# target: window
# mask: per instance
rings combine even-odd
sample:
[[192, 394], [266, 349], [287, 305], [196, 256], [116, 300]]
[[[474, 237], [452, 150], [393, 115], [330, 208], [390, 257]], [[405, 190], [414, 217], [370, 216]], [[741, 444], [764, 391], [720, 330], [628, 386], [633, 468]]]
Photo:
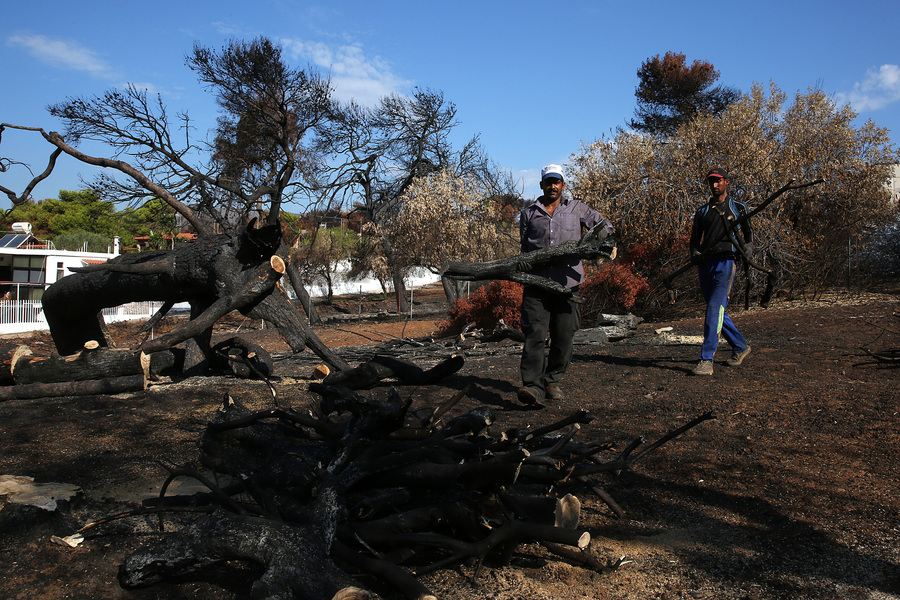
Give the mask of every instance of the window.
[[12, 281], [18, 283], [32, 283], [41, 284], [45, 283], [44, 267], [45, 257], [13, 256], [13, 274]]

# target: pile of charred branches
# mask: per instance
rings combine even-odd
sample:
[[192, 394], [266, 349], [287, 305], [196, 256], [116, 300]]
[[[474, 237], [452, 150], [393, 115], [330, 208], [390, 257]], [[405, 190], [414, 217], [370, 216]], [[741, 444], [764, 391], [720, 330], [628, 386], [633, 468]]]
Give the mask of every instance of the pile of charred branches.
[[[542, 428], [496, 430], [492, 410], [481, 406], [450, 419], [451, 409], [467, 394], [465, 389], [435, 408], [416, 410], [392, 387], [383, 401], [368, 398], [342, 387], [310, 384], [319, 399], [313, 408], [302, 411], [278, 407], [255, 413], [228, 396], [202, 436], [199, 464], [172, 469], [153, 510], [168, 511], [189, 504], [206, 515], [127, 557], [118, 576], [124, 588], [134, 588], [188, 575], [217, 562], [236, 561], [253, 565], [261, 576], [253, 582], [253, 598], [290, 599], [370, 598], [369, 588], [414, 599], [434, 598], [417, 576], [463, 563], [476, 564], [475, 579], [482, 564], [505, 564], [523, 544], [539, 544], [558, 557], [600, 571], [616, 567], [616, 562], [605, 564], [589, 549], [590, 535], [579, 528], [580, 502], [574, 494], [598, 495], [617, 516], [622, 511], [595, 478], [628, 469], [648, 452], [712, 416], [707, 413], [644, 448], [642, 438], [617, 451], [608, 443], [581, 440], [582, 425], [592, 420], [583, 410]], [[171, 480], [191, 476], [209, 488], [209, 492], [182, 498], [165, 494]]]

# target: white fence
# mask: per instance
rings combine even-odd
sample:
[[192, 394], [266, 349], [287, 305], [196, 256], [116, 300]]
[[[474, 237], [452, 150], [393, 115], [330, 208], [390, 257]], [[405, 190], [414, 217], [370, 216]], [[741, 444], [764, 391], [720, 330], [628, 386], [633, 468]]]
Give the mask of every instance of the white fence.
[[[5, 301], [0, 303], [0, 334], [22, 333], [28, 331], [48, 329], [41, 302], [37, 301]], [[104, 320], [108, 323], [123, 321], [149, 318], [162, 306], [162, 302], [145, 302], [132, 303], [110, 308], [103, 309]]]
[[[336, 268], [333, 281], [333, 292], [335, 296], [363, 293], [378, 293], [382, 291], [382, 285], [377, 279], [370, 277], [359, 279], [348, 279], [347, 274], [350, 269], [350, 261], [341, 261]], [[425, 268], [419, 267], [409, 270], [404, 279], [405, 285], [409, 288], [419, 287], [440, 281], [440, 276]], [[323, 297], [327, 295], [327, 283], [320, 278], [316, 278], [307, 283], [307, 291], [311, 297]], [[392, 288], [392, 282], [388, 281], [388, 286]]]
[[[49, 329], [42, 311], [41, 301], [1, 301], [0, 306], [0, 335], [20, 333], [37, 330], [45, 330]], [[158, 310], [162, 302], [145, 302], [131, 303], [102, 310], [106, 323], [149, 318]], [[349, 263], [340, 267], [334, 283], [334, 291], [335, 295], [377, 292], [381, 292], [381, 284], [375, 279], [347, 280], [343, 272], [349, 269]], [[441, 280], [439, 276], [423, 268], [413, 269], [407, 276], [404, 283], [411, 288], [430, 284]], [[312, 297], [327, 295], [327, 289], [323, 282], [314, 282], [307, 288]], [[176, 305], [176, 309], [182, 305]]]

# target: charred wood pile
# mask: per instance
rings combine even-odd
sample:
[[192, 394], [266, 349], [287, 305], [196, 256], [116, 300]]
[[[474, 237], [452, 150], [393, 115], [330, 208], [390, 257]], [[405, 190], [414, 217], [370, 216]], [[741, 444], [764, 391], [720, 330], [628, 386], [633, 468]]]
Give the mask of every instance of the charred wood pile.
[[[467, 390], [453, 394], [439, 407], [415, 407], [392, 386], [383, 400], [364, 396], [342, 386], [314, 383], [309, 386], [319, 399], [306, 411], [277, 406], [255, 413], [228, 395], [202, 435], [197, 463], [172, 468], [159, 496], [145, 508], [152, 511], [199, 510], [205, 515], [126, 557], [118, 577], [123, 588], [134, 588], [186, 577], [212, 564], [236, 561], [253, 565], [258, 576], [252, 587], [253, 598], [286, 599], [372, 598], [373, 594], [422, 600], [435, 597], [419, 579], [426, 574], [464, 564], [474, 565], [474, 581], [483, 565], [507, 565], [515, 553], [530, 549], [601, 572], [617, 567], [616, 560], [604, 560], [590, 548], [590, 534], [578, 526], [582, 497], [605, 503], [613, 517], [623, 513], [599, 478], [626, 470], [648, 453], [712, 416], [706, 413], [645, 447], [642, 437], [621, 450], [603, 441], [583, 439], [583, 429], [593, 418], [583, 409], [543, 428], [500, 428], [491, 409], [482, 406], [461, 414], [455, 408]], [[197, 479], [210, 491], [185, 497], [169, 495], [165, 491], [177, 476]]]

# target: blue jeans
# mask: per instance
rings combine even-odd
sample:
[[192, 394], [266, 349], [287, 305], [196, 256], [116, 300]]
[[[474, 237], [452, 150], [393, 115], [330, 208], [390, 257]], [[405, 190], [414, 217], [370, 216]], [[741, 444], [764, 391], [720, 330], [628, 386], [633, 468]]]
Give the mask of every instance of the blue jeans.
[[725, 311], [728, 305], [735, 274], [735, 261], [729, 257], [720, 259], [708, 259], [698, 266], [699, 281], [702, 293], [707, 304], [706, 309], [703, 334], [704, 340], [701, 349], [701, 360], [713, 360], [718, 345], [720, 332], [734, 351], [741, 352], [747, 348], [747, 342]]
[[[525, 336], [520, 366], [520, 372], [524, 386], [537, 388], [543, 391], [546, 386], [558, 384], [570, 363], [573, 351], [573, 341], [575, 332], [580, 328], [580, 317], [578, 304], [569, 297], [526, 285], [523, 295], [521, 310], [522, 330]], [[549, 351], [545, 353], [548, 336], [550, 341]]]

